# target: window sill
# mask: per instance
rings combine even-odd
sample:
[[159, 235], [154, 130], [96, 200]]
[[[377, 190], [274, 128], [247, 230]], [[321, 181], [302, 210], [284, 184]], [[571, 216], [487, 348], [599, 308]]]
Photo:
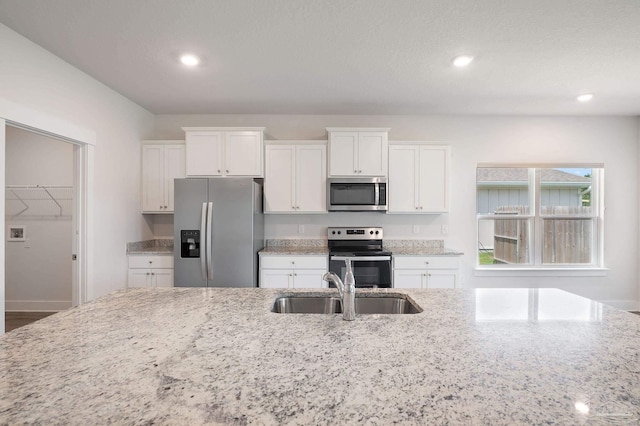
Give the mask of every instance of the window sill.
[[594, 267], [584, 268], [571, 267], [553, 268], [517, 268], [475, 267], [475, 276], [496, 277], [603, 277], [608, 275], [609, 268]]

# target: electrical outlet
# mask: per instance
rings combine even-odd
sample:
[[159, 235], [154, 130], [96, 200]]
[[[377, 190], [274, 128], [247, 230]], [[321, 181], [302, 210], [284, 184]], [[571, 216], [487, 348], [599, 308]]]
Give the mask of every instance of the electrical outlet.
[[413, 225], [413, 232], [414, 234], [418, 234], [420, 231], [420, 226], [418, 225]]
[[441, 225], [441, 234], [443, 235], [447, 235], [449, 231], [449, 229], [448, 225]]
[[301, 225], [298, 225], [298, 233], [300, 234], [304, 234], [305, 230], [305, 226], [303, 224], [299, 224]]

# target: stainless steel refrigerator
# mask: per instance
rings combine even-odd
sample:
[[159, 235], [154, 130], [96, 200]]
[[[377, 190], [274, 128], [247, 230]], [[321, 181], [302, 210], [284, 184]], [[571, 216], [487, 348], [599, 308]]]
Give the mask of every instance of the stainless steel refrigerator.
[[264, 219], [262, 207], [262, 181], [249, 178], [207, 178], [174, 179], [174, 287], [257, 287], [258, 279], [258, 251], [264, 247]]

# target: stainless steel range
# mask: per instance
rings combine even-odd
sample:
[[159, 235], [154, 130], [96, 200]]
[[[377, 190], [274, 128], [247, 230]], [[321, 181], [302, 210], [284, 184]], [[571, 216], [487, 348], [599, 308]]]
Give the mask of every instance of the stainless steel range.
[[357, 288], [392, 288], [392, 269], [391, 265], [392, 253], [383, 249], [383, 228], [363, 228], [329, 227], [328, 231], [329, 263], [329, 270], [335, 273], [344, 280], [346, 270], [344, 259], [350, 257]]

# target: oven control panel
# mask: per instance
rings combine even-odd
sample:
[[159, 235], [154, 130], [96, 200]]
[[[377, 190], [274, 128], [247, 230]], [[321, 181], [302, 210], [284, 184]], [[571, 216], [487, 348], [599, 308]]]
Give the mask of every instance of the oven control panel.
[[380, 240], [383, 238], [383, 229], [379, 227], [363, 228], [334, 227], [333, 227], [328, 227], [328, 239], [331, 240], [367, 240], [365, 239]]

